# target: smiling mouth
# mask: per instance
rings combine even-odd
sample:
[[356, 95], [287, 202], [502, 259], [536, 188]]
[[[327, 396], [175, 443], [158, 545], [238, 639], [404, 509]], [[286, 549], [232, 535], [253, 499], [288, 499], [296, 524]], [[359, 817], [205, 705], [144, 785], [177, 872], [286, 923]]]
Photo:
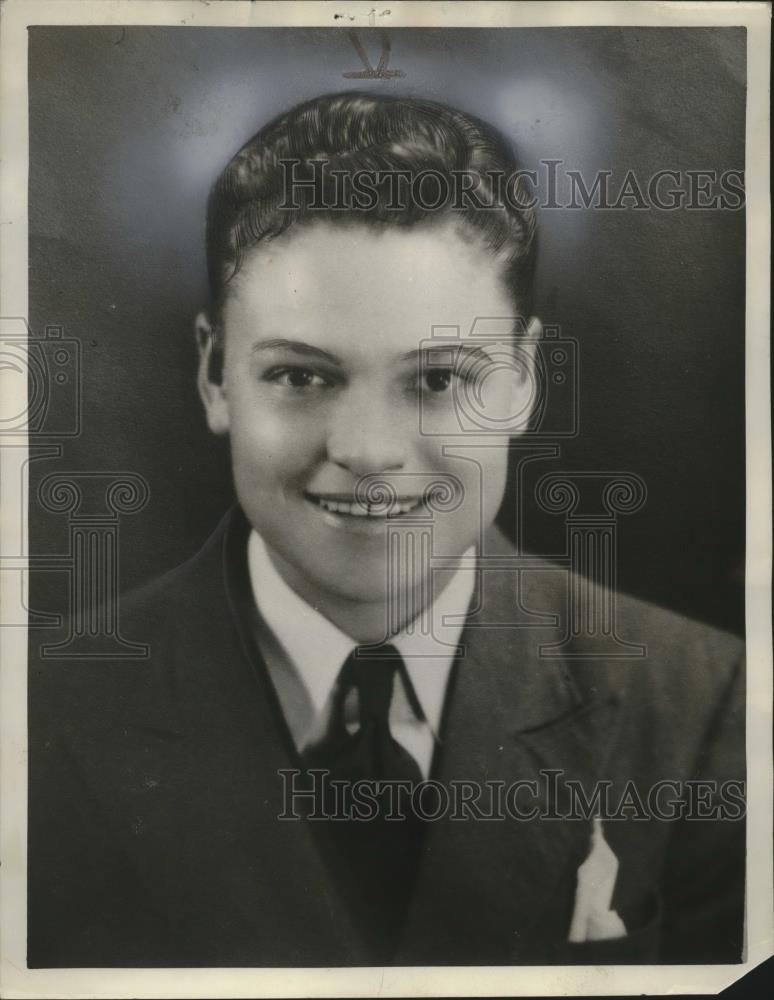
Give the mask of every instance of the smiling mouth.
[[327, 496], [305, 493], [305, 498], [324, 511], [342, 516], [348, 516], [373, 520], [384, 520], [401, 516], [416, 510], [429, 498], [424, 495], [420, 496], [397, 498], [386, 503], [382, 502], [371, 504], [363, 501], [331, 496]]

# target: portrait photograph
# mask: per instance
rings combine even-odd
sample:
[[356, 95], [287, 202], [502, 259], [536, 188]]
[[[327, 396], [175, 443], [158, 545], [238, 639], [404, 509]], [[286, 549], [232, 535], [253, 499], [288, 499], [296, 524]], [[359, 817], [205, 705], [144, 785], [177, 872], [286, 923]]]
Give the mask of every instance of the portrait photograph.
[[472, 3], [222, 3], [11, 0], [3, 8], [2, 363], [3, 837], [3, 977], [7, 996], [412, 996], [718, 992], [771, 955], [771, 494], [769, 373], [768, 4]]

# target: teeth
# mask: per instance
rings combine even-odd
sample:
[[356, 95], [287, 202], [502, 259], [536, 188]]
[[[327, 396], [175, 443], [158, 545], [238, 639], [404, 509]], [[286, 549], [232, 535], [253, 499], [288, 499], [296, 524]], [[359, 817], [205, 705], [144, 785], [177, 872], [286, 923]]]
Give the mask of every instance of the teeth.
[[369, 507], [358, 502], [334, 501], [320, 497], [316, 497], [317, 503], [324, 509], [332, 512], [359, 517], [375, 517], [384, 518], [390, 515], [409, 513], [420, 505], [422, 498], [416, 498], [406, 501], [396, 503], [386, 510], [380, 503], [377, 509], [372, 511]]

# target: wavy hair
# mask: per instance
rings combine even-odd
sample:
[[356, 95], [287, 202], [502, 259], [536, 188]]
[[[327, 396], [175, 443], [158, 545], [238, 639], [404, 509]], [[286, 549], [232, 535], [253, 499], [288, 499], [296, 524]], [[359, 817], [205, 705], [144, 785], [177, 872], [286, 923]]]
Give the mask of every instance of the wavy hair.
[[[218, 178], [209, 197], [207, 219], [207, 254], [213, 318], [217, 322], [230, 279], [236, 274], [247, 250], [294, 227], [322, 219], [339, 225], [357, 223], [378, 226], [412, 226], [454, 213], [481, 238], [485, 246], [504, 263], [506, 280], [518, 315], [527, 316], [531, 311], [536, 242], [535, 214], [528, 204], [517, 163], [505, 139], [491, 125], [458, 110], [429, 100], [348, 92], [318, 97], [293, 108], [268, 123], [237, 152]], [[470, 194], [438, 209], [416, 197], [417, 186], [406, 183], [403, 202], [396, 206], [394, 184], [388, 183], [390, 176], [414, 179], [429, 172], [453, 182], [464, 173]], [[341, 185], [349, 179], [354, 187], [365, 172], [375, 179], [368, 197], [340, 205]], [[298, 186], [288, 192], [288, 177]]]

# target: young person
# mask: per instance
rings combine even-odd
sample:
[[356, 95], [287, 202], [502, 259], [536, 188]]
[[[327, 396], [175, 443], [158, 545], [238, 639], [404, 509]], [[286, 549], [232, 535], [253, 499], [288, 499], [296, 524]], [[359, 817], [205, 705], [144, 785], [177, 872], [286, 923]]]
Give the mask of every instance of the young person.
[[[229, 437], [237, 502], [199, 555], [121, 605], [123, 633], [150, 645], [147, 661], [31, 665], [29, 962], [34, 966], [475, 964], [740, 961], [744, 883], [742, 650], [736, 639], [639, 601], [617, 597], [618, 634], [646, 646], [646, 657], [627, 661], [598, 658], [578, 634], [562, 659], [540, 655], [567, 617], [568, 572], [544, 562], [523, 565], [493, 524], [507, 483], [507, 437], [527, 430], [540, 321], [531, 314], [536, 220], [507, 144], [485, 123], [433, 102], [345, 93], [309, 101], [266, 125], [231, 160], [210, 194], [207, 237], [212, 303], [196, 320], [199, 388], [210, 430]], [[458, 799], [447, 812], [429, 802], [452, 787]], [[518, 626], [524, 607], [550, 624]], [[610, 599], [590, 585], [590, 605]], [[598, 793], [620, 804], [611, 817]]]

